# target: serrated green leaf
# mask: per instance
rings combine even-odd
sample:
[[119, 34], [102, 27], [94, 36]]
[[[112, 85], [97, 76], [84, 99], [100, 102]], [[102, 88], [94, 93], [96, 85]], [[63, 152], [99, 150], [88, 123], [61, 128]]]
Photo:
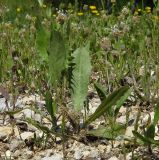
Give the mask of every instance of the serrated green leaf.
[[116, 104], [119, 99], [129, 90], [129, 87], [127, 86], [123, 86], [125, 87], [122, 87], [118, 89], [112, 93], [106, 98], [103, 101], [96, 110], [95, 113], [90, 116], [86, 121], [84, 125], [85, 126], [89, 124], [104, 114], [104, 113], [109, 112], [111, 107]]
[[49, 33], [42, 25], [39, 18], [38, 20], [37, 18], [36, 25], [37, 32], [36, 39], [36, 45], [42, 59], [46, 61], [48, 60], [47, 47], [48, 47], [49, 39]]
[[66, 53], [65, 44], [63, 38], [60, 33], [61, 32], [55, 31], [57, 30], [52, 29], [51, 34], [50, 41], [48, 49], [49, 57], [49, 69], [52, 85], [53, 83], [53, 86], [57, 84], [57, 82], [59, 79], [61, 75], [62, 70], [65, 68], [66, 58]]
[[119, 136], [124, 134], [125, 133], [125, 129], [126, 129], [125, 125], [121, 125], [121, 124], [116, 123], [112, 126], [104, 127], [105, 126], [99, 127], [99, 128], [95, 130], [91, 130], [87, 132], [89, 134], [97, 137], [101, 137], [109, 139], [114, 139]]
[[73, 54], [74, 59], [73, 62], [75, 65], [75, 67], [73, 71], [73, 84], [72, 89], [73, 87], [72, 97], [74, 106], [76, 111], [80, 111], [82, 109], [84, 102], [86, 98], [88, 88], [89, 78], [91, 71], [91, 63], [90, 61], [89, 50], [87, 46], [85, 47], [81, 47], [75, 50], [75, 52]]

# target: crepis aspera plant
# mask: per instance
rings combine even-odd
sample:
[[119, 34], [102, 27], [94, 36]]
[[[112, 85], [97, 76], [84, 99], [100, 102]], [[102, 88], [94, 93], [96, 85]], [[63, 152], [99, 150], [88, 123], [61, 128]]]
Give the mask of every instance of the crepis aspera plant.
[[[82, 118], [82, 125], [79, 123], [82, 117], [80, 113], [84, 106], [87, 95], [88, 88], [89, 82], [89, 78], [91, 74], [91, 61], [89, 53], [89, 42], [84, 46], [79, 47], [72, 52], [70, 52], [69, 47], [69, 43], [59, 30], [51, 23], [50, 30], [46, 29], [41, 23], [39, 18], [37, 22], [36, 26], [37, 30], [36, 37], [36, 43], [38, 51], [42, 61], [44, 61], [48, 66], [47, 74], [46, 75], [44, 85], [43, 95], [45, 98], [46, 108], [50, 116], [50, 120], [52, 124], [52, 128], [51, 129], [38, 123], [31, 119], [27, 119], [27, 121], [43, 131], [43, 132], [49, 136], [54, 135], [62, 138], [63, 142], [63, 150], [65, 147], [65, 142], [66, 138], [72, 138], [76, 140], [80, 140], [80, 130], [87, 130], [87, 127], [98, 118], [102, 116], [110, 116], [113, 120], [114, 127], [111, 131], [109, 128], [108, 134], [103, 134], [103, 137], [114, 139], [117, 135], [118, 136], [117, 132], [125, 127], [121, 126], [115, 122], [115, 117], [117, 117], [118, 112], [120, 108], [131, 93], [131, 89], [127, 86], [122, 87], [114, 91], [114, 92], [107, 96], [104, 90], [101, 89], [98, 84], [94, 84], [98, 94], [101, 99], [101, 103], [94, 113], [89, 117], [86, 114], [86, 119]], [[73, 129], [73, 133], [77, 133], [79, 137], [78, 138], [66, 131], [66, 122], [70, 122]], [[72, 105], [68, 105], [67, 100], [70, 97], [65, 93], [70, 93], [72, 101]], [[58, 125], [57, 122], [59, 118], [56, 113], [60, 114], [62, 124]], [[73, 110], [73, 113], [79, 117], [75, 117], [70, 114], [70, 110]], [[114, 133], [112, 136], [109, 135], [113, 129]], [[107, 130], [102, 130], [103, 133], [107, 132]], [[68, 23], [68, 31], [69, 29], [69, 21]], [[95, 134], [93, 132], [88, 134]], [[115, 108], [112, 107], [115, 106]]]

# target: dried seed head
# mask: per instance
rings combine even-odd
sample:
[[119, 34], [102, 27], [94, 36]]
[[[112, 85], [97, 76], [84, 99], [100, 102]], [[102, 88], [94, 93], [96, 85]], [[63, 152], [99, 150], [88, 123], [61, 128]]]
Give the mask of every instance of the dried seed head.
[[109, 51], [110, 50], [112, 46], [111, 41], [108, 37], [104, 37], [104, 39], [103, 37], [100, 43], [101, 48], [107, 51]]

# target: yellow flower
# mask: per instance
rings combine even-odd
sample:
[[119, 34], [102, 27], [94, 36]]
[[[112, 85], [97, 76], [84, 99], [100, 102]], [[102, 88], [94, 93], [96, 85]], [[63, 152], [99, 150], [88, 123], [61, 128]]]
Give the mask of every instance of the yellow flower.
[[138, 15], [139, 14], [137, 10], [136, 12], [135, 10], [134, 15]]
[[148, 14], [149, 13], [151, 12], [151, 7], [146, 7], [145, 10]]
[[97, 13], [96, 12], [96, 16], [99, 16], [101, 14]]
[[139, 7], [138, 12], [141, 12], [141, 9]]
[[94, 5], [88, 7], [92, 10], [96, 10], [96, 6], [92, 6]]
[[156, 20], [159, 20], [159, 16], [154, 16], [152, 17]]
[[97, 10], [92, 10], [91, 12], [95, 14], [99, 13], [98, 12]]
[[79, 16], [83, 16], [85, 14], [82, 12], [78, 12], [77, 15]]
[[17, 12], [21, 12], [21, 9], [19, 8], [16, 9]]
[[145, 10], [151, 10], [151, 7], [146, 7]]

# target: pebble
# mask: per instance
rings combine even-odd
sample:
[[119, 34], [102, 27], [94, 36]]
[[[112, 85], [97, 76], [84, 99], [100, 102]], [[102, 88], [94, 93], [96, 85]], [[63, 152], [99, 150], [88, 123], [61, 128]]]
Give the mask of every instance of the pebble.
[[83, 158], [88, 157], [90, 155], [90, 151], [87, 150], [83, 152]]
[[35, 112], [27, 108], [27, 109], [22, 110], [21, 112], [24, 114], [26, 118], [33, 118], [35, 114]]
[[9, 159], [11, 158], [11, 154], [10, 150], [8, 150], [5, 152], [5, 156]]
[[32, 132], [24, 132], [20, 134], [20, 136], [22, 139], [23, 140], [31, 138], [34, 138], [34, 133]]
[[122, 106], [121, 107], [119, 111], [119, 113], [120, 113], [124, 116], [126, 113], [126, 107]]
[[152, 122], [153, 122], [154, 116], [154, 114], [156, 113], [152, 112], [149, 114], [145, 114], [142, 120], [142, 123], [146, 125], [147, 124], [150, 119], [151, 121]]
[[33, 151], [28, 151], [30, 150], [26, 151], [25, 155], [26, 153], [26, 158], [29, 159], [33, 157], [34, 153]]
[[[4, 126], [0, 127], [0, 140], [3, 141], [5, 140], [3, 139], [5, 139], [10, 135], [12, 134], [13, 130], [13, 128], [9, 126]], [[14, 135], [17, 136], [19, 135], [19, 132], [17, 127], [15, 127], [14, 130]]]
[[116, 119], [116, 122], [123, 124], [127, 123], [126, 122], [126, 115], [122, 116], [120, 116], [120, 117]]
[[34, 120], [40, 123], [41, 123], [42, 119], [41, 115], [39, 114], [35, 114], [33, 118], [34, 118]]
[[55, 154], [50, 157], [45, 157], [40, 160], [63, 160], [63, 156], [60, 154]]
[[76, 160], [80, 160], [83, 156], [82, 151], [80, 149], [76, 149], [78, 150], [75, 150], [74, 157]]
[[46, 157], [49, 157], [53, 155], [53, 150], [51, 149], [47, 149], [49, 150], [45, 150], [45, 153]]
[[112, 157], [107, 160], [120, 160], [115, 156]]
[[6, 106], [5, 102], [5, 98], [0, 98], [0, 112], [4, 110], [5, 110]]
[[105, 146], [107, 145], [98, 145], [98, 148], [101, 153], [104, 153], [107, 147]]
[[134, 137], [133, 133], [131, 132], [134, 131], [134, 126], [128, 126], [126, 129], [125, 136], [132, 137]]
[[132, 159], [131, 156], [132, 158], [132, 153], [131, 152], [126, 155], [126, 160], [131, 160]]
[[93, 149], [92, 151], [91, 149], [90, 156], [90, 157], [95, 159], [99, 159], [100, 155], [99, 151], [97, 149]]
[[13, 154], [14, 159], [15, 158], [17, 158], [21, 155], [21, 151], [20, 150], [16, 150]]
[[22, 148], [23, 145], [25, 145], [23, 141], [17, 139], [13, 139], [9, 145], [10, 150], [11, 152], [15, 152], [16, 150]]

